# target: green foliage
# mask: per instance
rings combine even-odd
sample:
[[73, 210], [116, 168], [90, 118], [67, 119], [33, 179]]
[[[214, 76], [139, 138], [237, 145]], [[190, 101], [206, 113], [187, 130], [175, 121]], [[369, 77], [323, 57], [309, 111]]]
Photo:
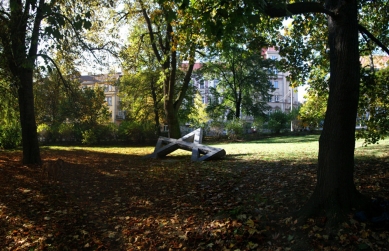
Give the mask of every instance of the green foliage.
[[[21, 129], [19, 121], [18, 103], [15, 97], [15, 91], [14, 86], [11, 85], [6, 76], [4, 76], [5, 78], [0, 79], [0, 148], [9, 149], [15, 148], [21, 144]], [[0, 67], [0, 78], [1, 76], [2, 70]]]
[[373, 144], [385, 138], [389, 132], [389, 67], [388, 67], [377, 72], [368, 70], [364, 70], [362, 73], [362, 78], [360, 91], [360, 95], [358, 115], [360, 124], [365, 127], [357, 131], [357, 137], [365, 139], [365, 144]]
[[15, 124], [11, 124], [0, 126], [0, 148], [9, 149], [13, 149], [21, 145], [21, 129], [18, 123], [13, 123]]
[[209, 125], [207, 129], [211, 132], [212, 132], [212, 135], [218, 137], [222, 136], [224, 134], [225, 124], [223, 121], [216, 120], [212, 120]]
[[60, 107], [60, 111], [63, 117], [65, 117], [76, 123], [78, 123], [92, 127], [98, 124], [104, 124], [108, 122], [110, 117], [110, 114], [106, 105], [105, 101], [105, 97], [103, 89], [99, 87], [95, 87], [94, 89], [90, 88], [80, 89], [75, 90], [72, 94], [66, 98]]
[[191, 106], [191, 112], [188, 116], [188, 121], [191, 125], [192, 127], [197, 128], [205, 128], [209, 119], [208, 115], [206, 111], [206, 105], [202, 102], [202, 98], [200, 94], [197, 92], [194, 97], [194, 105]]
[[224, 47], [216, 59], [211, 59], [211, 62], [205, 63], [201, 71], [207, 79], [216, 79], [220, 80], [216, 88], [210, 89], [215, 101], [211, 103], [207, 111], [213, 110], [211, 117], [214, 117], [220, 114], [225, 114], [227, 110], [233, 113], [234, 118], [240, 118], [242, 112], [247, 115], [256, 116], [264, 115], [264, 111], [268, 109], [267, 102], [270, 96], [271, 86], [269, 79], [271, 76], [269, 68], [274, 67], [274, 60], [265, 60], [257, 49], [252, 51], [247, 49], [244, 45], [233, 43]]
[[255, 118], [252, 124], [252, 127], [258, 132], [262, 129], [264, 128], [267, 117], [263, 116], [258, 116], [260, 117], [255, 117]]
[[156, 138], [155, 129], [154, 125], [151, 123], [141, 123], [134, 121], [124, 121], [119, 125], [118, 134], [120, 139], [122, 140], [134, 142], [138, 143], [142, 143]]
[[320, 123], [324, 120], [327, 106], [328, 93], [319, 93], [313, 90], [310, 90], [307, 95], [307, 101], [303, 104], [299, 110], [299, 119], [301, 120], [303, 127], [308, 127], [312, 130], [316, 128], [320, 127]]
[[235, 140], [242, 136], [244, 132], [244, 123], [242, 120], [238, 119], [234, 119], [234, 120], [227, 121], [225, 125], [225, 129], [227, 130], [227, 134], [230, 140]]
[[140, 123], [154, 123], [154, 128], [158, 128], [155, 133], [159, 134], [159, 125], [164, 122], [162, 119], [164, 115], [163, 102], [163, 85], [158, 82], [158, 72], [149, 70], [139, 70], [136, 74], [129, 73], [123, 76], [121, 79], [119, 87], [120, 89], [121, 109], [127, 111], [126, 117], [130, 120], [136, 121]]
[[71, 141], [76, 139], [77, 132], [75, 130], [76, 128], [74, 124], [72, 123], [62, 123], [58, 128], [58, 132], [60, 139], [64, 139], [66, 141]]
[[290, 123], [290, 119], [289, 115], [281, 111], [277, 110], [275, 111], [269, 115], [268, 126], [273, 132], [278, 134], [280, 133], [282, 129], [286, 129], [288, 124], [289, 121]]
[[93, 129], [89, 129], [83, 132], [82, 133], [82, 143], [86, 145], [93, 145], [97, 143], [98, 142], [96, 133]]

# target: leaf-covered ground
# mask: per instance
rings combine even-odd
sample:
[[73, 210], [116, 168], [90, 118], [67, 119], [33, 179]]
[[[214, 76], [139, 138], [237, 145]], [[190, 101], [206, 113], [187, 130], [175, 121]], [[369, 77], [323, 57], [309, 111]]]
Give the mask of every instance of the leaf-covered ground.
[[[62, 158], [66, 163], [59, 181], [47, 180], [38, 167], [21, 165], [21, 152], [0, 152], [0, 250], [389, 250], [389, 229], [371, 229], [368, 224], [358, 222], [350, 218], [335, 235], [328, 235], [324, 229], [325, 219], [312, 219], [299, 226], [291, 215], [306, 201], [313, 190], [315, 182], [316, 162], [313, 152], [317, 152], [317, 141], [302, 143], [303, 148], [283, 142], [268, 142], [264, 144], [224, 144], [228, 155], [224, 160], [199, 163], [190, 163], [190, 153], [182, 152], [162, 160], [147, 159], [142, 157], [152, 151], [152, 147], [107, 148], [102, 150], [81, 148], [42, 149], [42, 159], [46, 161]], [[382, 145], [357, 151], [356, 176], [357, 187], [364, 193], [374, 198], [389, 199], [389, 145]], [[274, 156], [270, 156], [275, 143], [280, 151]], [[286, 153], [294, 148], [294, 154]]]

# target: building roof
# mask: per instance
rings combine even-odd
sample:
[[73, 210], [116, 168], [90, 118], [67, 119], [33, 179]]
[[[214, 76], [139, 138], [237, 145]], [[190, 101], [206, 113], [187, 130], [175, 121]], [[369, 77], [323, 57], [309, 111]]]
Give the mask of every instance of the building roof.
[[114, 74], [104, 74], [94, 75], [90, 74], [88, 75], [84, 75], [80, 76], [81, 85], [82, 84], [96, 84], [101, 83], [101, 84], [110, 82], [113, 83], [117, 81], [121, 76], [121, 73], [116, 73]]

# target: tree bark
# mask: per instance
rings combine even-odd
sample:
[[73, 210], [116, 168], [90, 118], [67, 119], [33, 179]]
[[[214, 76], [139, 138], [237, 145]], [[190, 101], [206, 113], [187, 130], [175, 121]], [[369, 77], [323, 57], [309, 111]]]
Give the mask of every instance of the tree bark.
[[[6, 57], [12, 77], [18, 87], [18, 98], [20, 115], [20, 121], [22, 130], [23, 164], [41, 164], [40, 152], [37, 135], [37, 130], [34, 107], [33, 82], [33, 73], [38, 47], [40, 25], [43, 18], [44, 0], [39, 0], [35, 15], [29, 23], [29, 14], [32, 2], [27, 2], [24, 6], [22, 1], [11, 0], [10, 3], [11, 11], [9, 27], [10, 39], [6, 41], [6, 47], [12, 51], [6, 53]], [[32, 30], [30, 29], [29, 24], [32, 24]], [[29, 43], [29, 49], [27, 45]]]
[[20, 120], [22, 131], [23, 162], [23, 164], [41, 164], [40, 152], [38, 140], [37, 135], [37, 128], [36, 124], [34, 106], [33, 83], [33, 69], [22, 69], [19, 73], [18, 77], [21, 82], [20, 86], [18, 90], [18, 96], [20, 116]]
[[323, 130], [319, 142], [319, 150], [317, 180], [316, 187], [308, 202], [299, 213], [305, 216], [325, 214], [329, 220], [329, 227], [336, 225], [342, 221], [353, 208], [358, 208], [364, 204], [364, 198], [357, 190], [354, 183], [354, 163], [355, 131], [359, 91], [359, 74], [360, 70], [358, 40], [357, 2], [353, 0], [349, 1], [328, 0], [326, 8], [337, 15], [328, 17], [330, 56], [330, 90]]

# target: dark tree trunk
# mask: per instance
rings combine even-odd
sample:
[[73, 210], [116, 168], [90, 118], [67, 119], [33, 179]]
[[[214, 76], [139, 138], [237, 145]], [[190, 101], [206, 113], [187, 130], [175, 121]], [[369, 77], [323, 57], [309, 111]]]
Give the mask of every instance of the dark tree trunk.
[[[25, 5], [20, 1], [10, 0], [11, 11], [9, 28], [10, 36], [10, 40], [5, 40], [5, 45], [10, 51], [5, 53], [7, 62], [9, 66], [12, 77], [18, 88], [18, 97], [20, 117], [20, 121], [22, 130], [23, 164], [41, 164], [40, 152], [37, 135], [37, 130], [34, 107], [33, 82], [33, 73], [38, 47], [40, 25], [43, 18], [44, 4], [45, 0], [38, 0], [36, 8], [36, 14], [31, 23], [29, 23], [29, 16], [25, 13], [30, 13], [30, 9], [33, 3], [28, 1]], [[30, 26], [32, 23], [32, 30]]]
[[237, 101], [236, 99], [235, 106], [235, 117], [236, 119], [240, 119], [241, 111], [241, 101], [239, 98]]
[[324, 126], [319, 142], [318, 170], [316, 187], [310, 199], [300, 212], [305, 216], [324, 214], [328, 217], [330, 227], [345, 219], [346, 214], [354, 208], [358, 208], [363, 205], [364, 198], [356, 189], [353, 178], [354, 168], [355, 131], [359, 89], [359, 66], [357, 4], [355, 0], [348, 1], [330, 0], [327, 4], [327, 9], [338, 14], [334, 17], [328, 16], [330, 56], [330, 90]]
[[160, 101], [157, 97], [157, 88], [154, 79], [152, 79], [150, 83], [151, 92], [153, 101], [154, 120], [155, 122], [155, 132], [157, 136], [160, 136], [161, 134], [160, 122], [159, 121], [160, 119], [158, 105]]
[[40, 164], [41, 162], [39, 145], [37, 135], [37, 128], [36, 124], [34, 106], [33, 83], [33, 70], [28, 68], [29, 69], [23, 69], [19, 72], [20, 86], [18, 90], [18, 96], [20, 116], [20, 120], [22, 131], [23, 162], [23, 164]]

